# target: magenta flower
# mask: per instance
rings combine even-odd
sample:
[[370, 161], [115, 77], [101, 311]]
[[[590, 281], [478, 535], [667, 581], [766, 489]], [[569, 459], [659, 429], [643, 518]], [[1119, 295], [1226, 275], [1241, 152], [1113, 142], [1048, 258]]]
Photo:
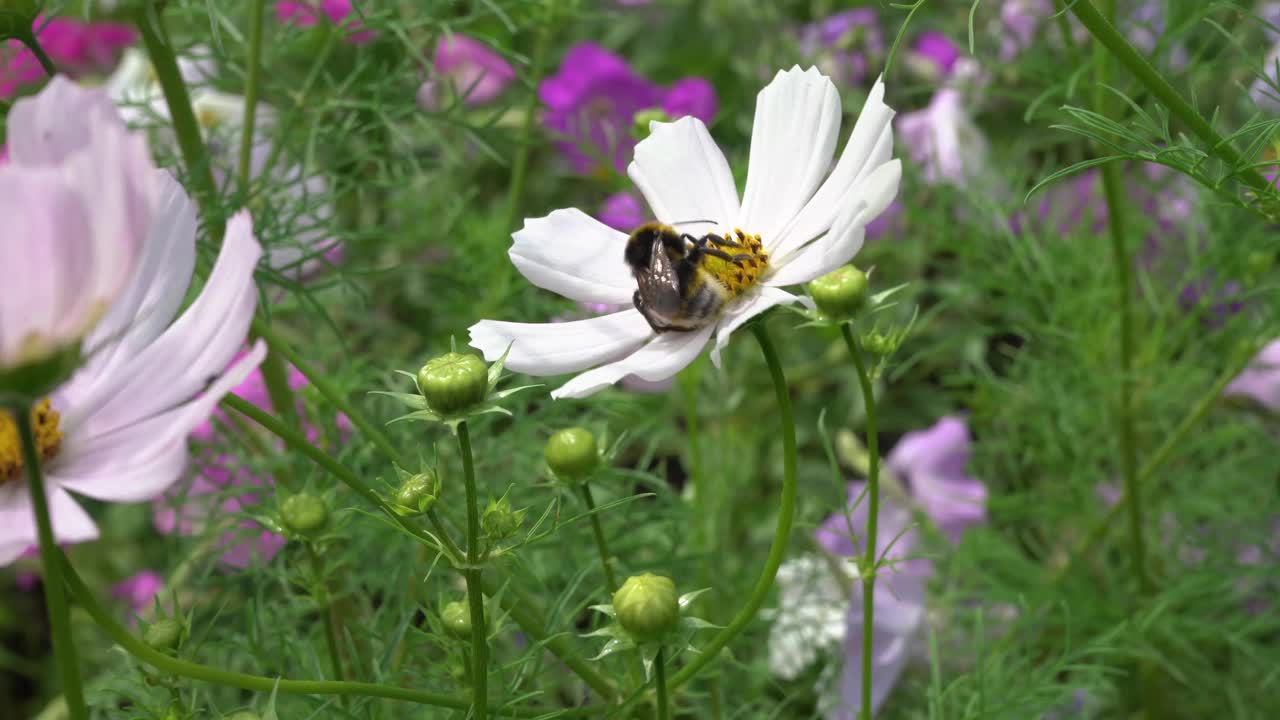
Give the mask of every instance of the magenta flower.
[[[136, 33], [130, 26], [113, 23], [85, 23], [69, 18], [52, 18], [36, 17], [32, 27], [42, 48], [61, 73], [73, 76], [109, 69], [116, 61], [121, 51], [136, 41]], [[35, 57], [20, 41], [10, 40], [0, 45], [0, 98], [12, 97], [20, 87], [38, 83], [45, 78], [45, 74]]]
[[[911, 513], [899, 499], [883, 493], [878, 517], [877, 550], [886, 563], [879, 570], [874, 600], [872, 713], [876, 712], [890, 693], [911, 655], [914, 637], [925, 615], [926, 587], [933, 568], [930, 561], [918, 557], [921, 543]], [[886, 465], [902, 482], [909, 496], [952, 543], [956, 543], [965, 529], [986, 521], [986, 489], [982, 482], [967, 475], [966, 466], [972, 448], [967, 425], [957, 417], [944, 417], [929, 429], [906, 434], [888, 455]], [[863, 628], [861, 583], [854, 582], [846, 623], [844, 666], [840, 684], [840, 704], [825, 715], [830, 720], [854, 720], [861, 706], [861, 651]], [[827, 519], [815, 533], [815, 540], [829, 553], [847, 558], [864, 555], [868, 503], [861, 497], [866, 482], [854, 482], [848, 486], [848, 513], [840, 512]]]
[[538, 89], [539, 98], [547, 108], [544, 118], [546, 127], [560, 138], [558, 145], [575, 171], [586, 174], [605, 166], [622, 173], [631, 159], [636, 140], [631, 133], [636, 112], [648, 109], [661, 109], [671, 116], [690, 115], [708, 123], [716, 110], [716, 97], [712, 86], [698, 78], [684, 78], [666, 90], [635, 73], [623, 58], [595, 44], [583, 43], [571, 48], [565, 56], [557, 73], [543, 80]]
[[1225, 396], [1246, 397], [1274, 412], [1280, 412], [1280, 340], [1273, 340], [1264, 347], [1245, 370], [1224, 389]]
[[359, 30], [363, 25], [354, 17], [348, 22], [344, 22], [352, 12], [352, 0], [279, 0], [275, 6], [278, 22], [304, 28], [314, 27], [320, 23], [322, 16], [335, 25], [341, 26], [350, 33], [346, 39], [353, 44], [363, 44], [373, 39], [375, 32], [368, 30]]
[[944, 78], [950, 75], [960, 57], [960, 50], [948, 37], [938, 31], [927, 31], [920, 34], [912, 45], [911, 54], [928, 75], [939, 78]]
[[598, 214], [598, 218], [605, 224], [617, 230], [629, 233], [640, 225], [644, 223], [646, 218], [646, 211], [641, 201], [635, 194], [628, 192], [620, 192], [611, 195], [605, 200]]
[[1002, 60], [1010, 61], [1023, 51], [1031, 47], [1036, 37], [1037, 32], [1044, 20], [1052, 17], [1055, 11], [1052, 0], [1005, 0], [1001, 7], [1000, 22], [1002, 27], [1000, 56]]
[[878, 24], [876, 11], [870, 8], [858, 8], [837, 13], [801, 29], [798, 42], [801, 53], [814, 61], [821, 70], [841, 86], [857, 85], [865, 79], [870, 62], [885, 52], [884, 38]]
[[439, 109], [443, 98], [457, 96], [467, 105], [480, 105], [491, 101], [500, 95], [515, 78], [513, 67], [499, 54], [483, 43], [465, 35], [455, 34], [441, 40], [436, 48], [433, 59], [435, 77], [422, 84], [416, 95], [419, 105], [428, 110]]
[[116, 584], [112, 589], [112, 598], [126, 601], [134, 613], [141, 613], [152, 606], [153, 599], [157, 596], [164, 586], [164, 581], [162, 576], [150, 570], [143, 570]]

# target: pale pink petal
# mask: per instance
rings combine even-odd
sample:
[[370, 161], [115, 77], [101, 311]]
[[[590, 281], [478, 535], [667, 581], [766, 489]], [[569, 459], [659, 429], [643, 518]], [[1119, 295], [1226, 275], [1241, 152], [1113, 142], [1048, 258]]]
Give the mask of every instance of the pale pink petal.
[[486, 360], [495, 361], [510, 347], [505, 366], [511, 370], [539, 376], [554, 375], [581, 370], [603, 362], [609, 362], [632, 352], [654, 335], [647, 321], [633, 308], [621, 312], [570, 322], [535, 324], [483, 320], [470, 327], [471, 345], [482, 351]]
[[509, 252], [513, 264], [533, 284], [579, 302], [630, 304], [637, 285], [623, 258], [627, 236], [576, 209], [561, 209], [543, 218], [525, 220], [524, 228], [513, 234], [513, 244]]
[[124, 133], [125, 126], [106, 92], [98, 89], [84, 89], [63, 75], [57, 75], [37, 95], [16, 101], [8, 115], [7, 132], [12, 164], [26, 166], [55, 166], [66, 162], [74, 153], [85, 150], [94, 138], [91, 128], [98, 124], [105, 124], [102, 130]]
[[636, 145], [634, 160], [628, 167], [629, 176], [646, 198], [655, 217], [662, 222], [673, 224], [706, 219], [720, 225], [728, 225], [738, 214], [739, 206], [736, 188], [728, 163], [701, 120], [687, 116], [673, 123], [651, 123], [649, 136]]
[[[38, 542], [35, 520], [25, 482], [0, 483], [0, 566], [7, 566]], [[65, 492], [50, 482], [46, 487], [50, 516], [54, 532], [55, 541], [61, 543], [78, 543], [98, 538], [97, 529], [89, 515]]]
[[772, 249], [783, 229], [810, 199], [829, 168], [838, 138], [841, 116], [840, 97], [831, 81], [813, 68], [803, 71], [794, 67], [787, 71], [779, 71], [772, 82], [759, 92], [752, 131], [747, 180], [737, 226], [762, 236], [766, 249]]
[[584, 397], [612, 385], [625, 377], [633, 375], [647, 381], [657, 381], [672, 377], [696, 358], [706, 344], [715, 325], [709, 325], [696, 331], [664, 333], [637, 351], [620, 360], [580, 374], [561, 387], [551, 393], [553, 398]]

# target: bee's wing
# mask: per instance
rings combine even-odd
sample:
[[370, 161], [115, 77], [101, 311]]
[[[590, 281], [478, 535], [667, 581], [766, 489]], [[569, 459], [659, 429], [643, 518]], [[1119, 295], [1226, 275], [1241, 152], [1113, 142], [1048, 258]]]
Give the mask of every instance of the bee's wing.
[[652, 310], [667, 317], [671, 317], [680, 310], [681, 296], [676, 267], [663, 247], [661, 240], [655, 240], [649, 266], [646, 271], [636, 274], [638, 290]]

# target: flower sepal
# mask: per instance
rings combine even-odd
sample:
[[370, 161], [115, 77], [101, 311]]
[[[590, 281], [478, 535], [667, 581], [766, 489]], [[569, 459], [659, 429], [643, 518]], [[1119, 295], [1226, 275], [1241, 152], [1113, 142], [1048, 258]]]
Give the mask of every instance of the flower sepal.
[[496, 386], [503, 379], [502, 371], [510, 349], [509, 345], [507, 349], [492, 365], [483, 370], [483, 360], [474, 355], [457, 353], [456, 349], [425, 364], [416, 374], [399, 370], [395, 371], [413, 380], [416, 394], [375, 390], [371, 393], [393, 398], [414, 411], [390, 420], [388, 424], [404, 421], [432, 422], [448, 425], [456, 434], [457, 426], [471, 417], [492, 413], [511, 415], [510, 411], [497, 403], [521, 391], [541, 386], [533, 384], [497, 391]]

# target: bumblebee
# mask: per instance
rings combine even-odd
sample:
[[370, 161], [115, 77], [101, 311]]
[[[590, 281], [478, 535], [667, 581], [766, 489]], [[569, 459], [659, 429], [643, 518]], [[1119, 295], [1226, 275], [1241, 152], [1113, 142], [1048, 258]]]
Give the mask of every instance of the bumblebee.
[[767, 266], [767, 255], [763, 250], [759, 237], [737, 230], [726, 237], [711, 233], [697, 237], [660, 222], [650, 222], [641, 226], [631, 233], [626, 244], [625, 259], [637, 281], [638, 288], [633, 297], [633, 304], [656, 332], [697, 330], [714, 321], [726, 304], [755, 282]]

